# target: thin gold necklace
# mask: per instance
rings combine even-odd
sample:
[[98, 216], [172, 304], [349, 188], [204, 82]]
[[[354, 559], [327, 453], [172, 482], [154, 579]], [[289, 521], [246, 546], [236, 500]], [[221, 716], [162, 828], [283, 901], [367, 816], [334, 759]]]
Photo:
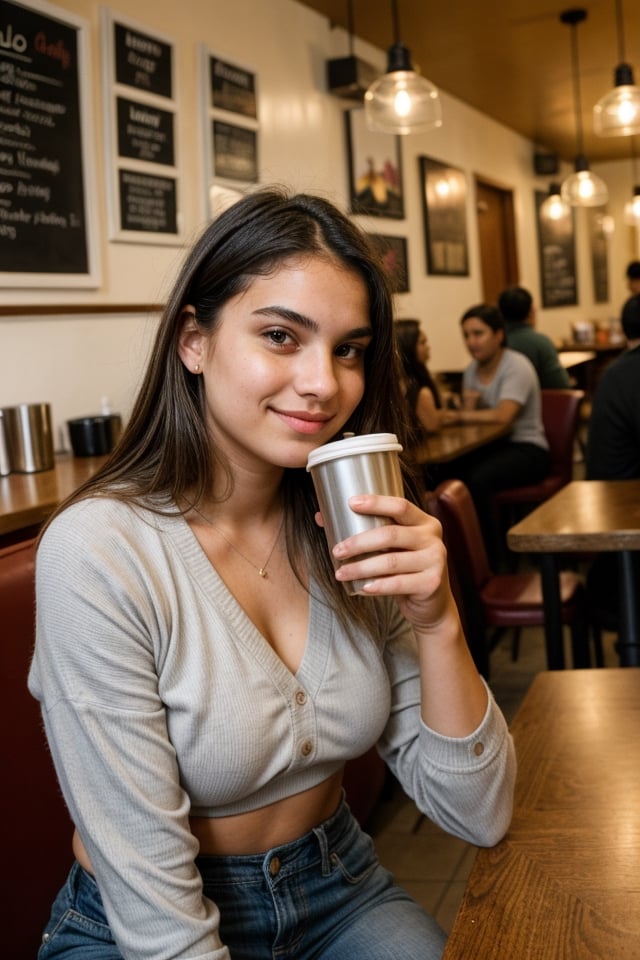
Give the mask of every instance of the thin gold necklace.
[[199, 510], [193, 503], [191, 507], [208, 525], [212, 527], [233, 550], [247, 563], [257, 571], [259, 576], [264, 579], [268, 578], [267, 567], [272, 557], [281, 534], [284, 524], [284, 514], [278, 530], [277, 534], [266, 560], [261, 566], [257, 565], [240, 551], [234, 543], [225, 535], [221, 529]]

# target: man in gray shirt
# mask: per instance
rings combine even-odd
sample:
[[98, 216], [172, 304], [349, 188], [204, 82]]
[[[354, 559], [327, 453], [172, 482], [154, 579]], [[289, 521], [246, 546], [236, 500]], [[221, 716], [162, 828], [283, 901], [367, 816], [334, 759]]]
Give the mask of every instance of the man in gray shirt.
[[534, 321], [535, 313], [531, 294], [524, 287], [512, 286], [503, 291], [498, 300], [498, 306], [505, 322], [507, 346], [527, 356], [535, 368], [542, 389], [570, 388], [571, 384], [567, 371], [561, 365], [557, 351], [550, 338], [534, 329]]

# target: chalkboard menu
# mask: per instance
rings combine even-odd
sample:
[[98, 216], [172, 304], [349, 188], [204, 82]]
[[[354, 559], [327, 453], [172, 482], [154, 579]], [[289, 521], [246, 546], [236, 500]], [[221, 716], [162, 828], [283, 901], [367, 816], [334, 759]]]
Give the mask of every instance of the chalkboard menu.
[[0, 266], [3, 285], [82, 286], [97, 285], [92, 259], [92, 249], [86, 204], [86, 174], [84, 162], [82, 77], [83, 22], [63, 11], [47, 5], [48, 12], [3, 0], [0, 9]]
[[608, 217], [599, 210], [589, 210], [590, 241], [593, 281], [594, 302], [599, 303], [607, 303], [609, 299], [608, 256], [608, 247], [606, 225]]
[[222, 193], [241, 196], [250, 184], [258, 183], [259, 177], [258, 152], [259, 136], [257, 86], [256, 73], [244, 66], [230, 62], [212, 53], [202, 44], [200, 50], [204, 108], [202, 118], [205, 153], [206, 190], [204, 197], [206, 216], [216, 216], [219, 211], [215, 198]]
[[570, 208], [557, 219], [541, 216], [541, 207], [548, 194], [542, 191], [535, 191], [535, 198], [540, 264], [542, 306], [546, 308], [577, 305], [577, 291], [574, 210]]
[[105, 143], [108, 151], [110, 232], [111, 239], [137, 243], [177, 243], [180, 238], [178, 149], [177, 144], [177, 103], [174, 86], [175, 59], [173, 45], [167, 40], [119, 17], [114, 20], [109, 11], [103, 8], [103, 27], [105, 42], [105, 86], [107, 107], [105, 111]]

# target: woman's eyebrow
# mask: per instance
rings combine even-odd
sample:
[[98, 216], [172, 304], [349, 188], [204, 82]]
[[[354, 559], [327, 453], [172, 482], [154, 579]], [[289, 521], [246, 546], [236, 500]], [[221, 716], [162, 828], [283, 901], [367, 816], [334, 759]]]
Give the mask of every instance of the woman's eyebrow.
[[[270, 305], [265, 307], [259, 308], [252, 312], [257, 315], [272, 316], [274, 315], [293, 324], [300, 326], [307, 330], [318, 333], [320, 325], [314, 320], [306, 315], [300, 313], [289, 308], [276, 305]], [[371, 326], [367, 325], [352, 329], [344, 334], [344, 339], [372, 337], [373, 333]]]

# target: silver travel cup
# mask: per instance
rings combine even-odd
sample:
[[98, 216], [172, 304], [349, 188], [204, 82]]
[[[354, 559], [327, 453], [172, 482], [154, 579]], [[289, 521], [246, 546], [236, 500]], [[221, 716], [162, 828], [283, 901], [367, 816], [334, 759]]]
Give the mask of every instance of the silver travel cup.
[[30, 473], [54, 469], [54, 457], [51, 409], [49, 403], [23, 403], [16, 406], [3, 408], [3, 418], [10, 465], [13, 472]]
[[[357, 436], [345, 435], [344, 439], [323, 445], [312, 451], [308, 458], [307, 469], [311, 474], [323, 519], [326, 537], [330, 550], [338, 542], [349, 536], [392, 522], [389, 518], [357, 514], [348, 506], [348, 499], [355, 495], [369, 493], [403, 497], [404, 491], [398, 454], [402, 449], [395, 434], [381, 433]], [[345, 589], [351, 594], [360, 594], [365, 581], [344, 582]], [[340, 566], [340, 562], [332, 558], [336, 569]]]

